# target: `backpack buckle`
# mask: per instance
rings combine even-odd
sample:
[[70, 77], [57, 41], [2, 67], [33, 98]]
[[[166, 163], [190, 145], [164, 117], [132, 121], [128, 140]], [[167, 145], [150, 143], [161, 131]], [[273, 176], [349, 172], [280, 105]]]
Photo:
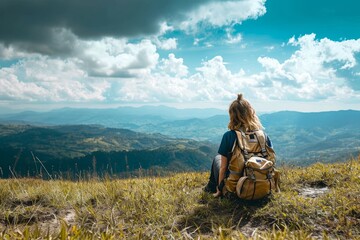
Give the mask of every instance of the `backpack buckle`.
[[248, 177], [253, 181], [257, 180], [256, 179], [254, 172], [255, 171], [251, 168], [247, 168], [248, 171], [247, 172]]
[[243, 151], [243, 154], [246, 160], [250, 159], [249, 158], [248, 154], [249, 156], [249, 154], [247, 150], [245, 148]]
[[256, 178], [254, 174], [252, 173], [250, 177], [251, 180], [254, 181], [256, 180]]
[[266, 158], [268, 155], [266, 149], [267, 148], [261, 148], [261, 151], [264, 158]]

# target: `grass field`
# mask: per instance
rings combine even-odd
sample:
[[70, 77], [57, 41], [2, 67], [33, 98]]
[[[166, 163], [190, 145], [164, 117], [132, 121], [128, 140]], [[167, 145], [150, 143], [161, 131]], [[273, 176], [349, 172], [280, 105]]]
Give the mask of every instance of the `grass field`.
[[343, 163], [325, 165], [319, 163], [306, 168], [297, 168], [281, 167], [282, 177], [281, 192], [273, 195], [269, 200], [255, 203], [243, 202], [236, 199], [216, 199], [201, 190], [207, 181], [209, 173], [180, 173], [165, 177], [149, 177], [133, 179], [95, 179], [75, 182], [58, 180], [46, 181], [34, 179], [0, 179], [0, 239], [7, 239], [360, 239], [360, 157]]

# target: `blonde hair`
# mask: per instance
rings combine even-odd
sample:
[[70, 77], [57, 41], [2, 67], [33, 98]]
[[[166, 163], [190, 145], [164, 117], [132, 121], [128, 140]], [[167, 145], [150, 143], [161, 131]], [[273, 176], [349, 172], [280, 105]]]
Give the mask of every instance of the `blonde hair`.
[[263, 127], [255, 111], [250, 104], [246, 99], [244, 99], [242, 94], [238, 94], [238, 95], [237, 99], [233, 101], [230, 105], [229, 110], [230, 121], [227, 127], [231, 130], [241, 130], [245, 131], [258, 130], [263, 129]]

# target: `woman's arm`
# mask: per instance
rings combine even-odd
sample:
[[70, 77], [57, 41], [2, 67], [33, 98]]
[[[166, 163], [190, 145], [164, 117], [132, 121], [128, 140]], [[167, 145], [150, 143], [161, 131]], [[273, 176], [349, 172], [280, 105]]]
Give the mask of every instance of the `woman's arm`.
[[221, 155], [221, 164], [219, 172], [219, 180], [218, 185], [220, 185], [220, 184], [223, 180], [225, 177], [225, 175], [227, 167], [227, 159], [226, 157]]
[[[219, 173], [218, 187], [219, 186], [225, 177], [225, 175], [227, 168], [227, 157], [226, 157], [222, 155], [221, 156], [221, 163]], [[217, 186], [217, 192], [213, 195], [216, 197], [220, 196], [222, 193]]]

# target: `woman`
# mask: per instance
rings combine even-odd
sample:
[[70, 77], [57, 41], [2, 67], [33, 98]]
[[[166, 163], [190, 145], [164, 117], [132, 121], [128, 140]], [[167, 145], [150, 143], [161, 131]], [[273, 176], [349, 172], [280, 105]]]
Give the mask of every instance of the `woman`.
[[[244, 99], [242, 94], [238, 94], [237, 99], [232, 102], [229, 108], [229, 113], [230, 121], [228, 125], [229, 130], [224, 134], [218, 150], [219, 155], [216, 156], [213, 161], [209, 182], [205, 188], [205, 191], [215, 193], [213, 194], [216, 198], [222, 195], [223, 180], [226, 178], [228, 169], [228, 163], [229, 153], [231, 153], [234, 143], [237, 137], [235, 130], [238, 130], [244, 132], [248, 132], [256, 130], [262, 130], [263, 128], [261, 123], [254, 110], [248, 101]], [[266, 135], [266, 141], [267, 147], [272, 149], [272, 145], [270, 140]]]

